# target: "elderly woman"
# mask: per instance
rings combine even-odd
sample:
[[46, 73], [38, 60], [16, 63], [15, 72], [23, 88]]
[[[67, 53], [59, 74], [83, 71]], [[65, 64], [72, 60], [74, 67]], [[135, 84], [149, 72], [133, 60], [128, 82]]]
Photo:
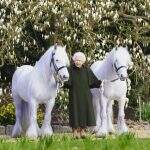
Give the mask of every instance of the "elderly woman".
[[80, 138], [80, 137], [84, 138], [86, 135], [86, 134], [85, 130], [87, 126], [94, 126], [96, 125], [95, 120], [93, 107], [92, 100], [92, 96], [89, 88], [100, 87], [101, 81], [98, 80], [90, 69], [86, 66], [85, 65], [86, 58], [83, 52], [77, 52], [73, 55], [72, 60], [73, 58], [73, 65], [69, 68], [70, 78], [68, 82], [66, 82], [64, 86], [68, 88], [69, 88], [69, 123], [73, 130], [73, 134], [75, 138]]

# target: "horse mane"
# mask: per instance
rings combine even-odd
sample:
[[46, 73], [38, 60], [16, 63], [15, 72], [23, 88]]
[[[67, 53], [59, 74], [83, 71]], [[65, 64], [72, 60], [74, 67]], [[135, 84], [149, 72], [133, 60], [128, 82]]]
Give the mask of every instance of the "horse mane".
[[107, 62], [109, 58], [110, 59], [115, 58], [113, 56], [117, 55], [118, 56], [122, 58], [122, 59], [126, 59], [127, 61], [131, 61], [131, 58], [128, 50], [127, 47], [126, 47], [118, 46], [120, 47], [116, 47], [111, 50], [106, 57]]
[[[56, 55], [60, 55], [61, 53], [61, 58], [65, 59], [66, 57], [67, 59], [67, 54], [66, 53], [63, 49], [63, 46], [61, 45], [57, 45], [57, 49], [56, 52], [54, 47], [55, 45], [51, 46], [50, 46], [46, 52], [42, 55], [40, 59], [36, 62], [35, 67], [38, 67], [39, 65], [49, 63], [50, 64], [51, 55], [54, 50]], [[65, 60], [67, 61], [67, 65], [69, 65], [69, 60]]]
[[36, 61], [35, 66], [35, 67], [39, 65], [40, 64], [42, 63], [40, 62], [46, 61], [47, 57], [49, 57], [49, 59], [54, 46], [50, 46], [46, 52], [42, 55], [38, 61]]

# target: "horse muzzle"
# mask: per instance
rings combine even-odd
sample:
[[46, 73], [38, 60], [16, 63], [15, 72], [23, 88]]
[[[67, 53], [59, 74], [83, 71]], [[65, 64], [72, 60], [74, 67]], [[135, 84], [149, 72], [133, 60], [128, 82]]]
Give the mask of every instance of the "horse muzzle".
[[123, 76], [121, 73], [120, 79], [121, 81], [125, 81], [128, 77], [129, 76]]
[[63, 81], [68, 81], [69, 77], [69, 76], [64, 75], [63, 77]]
[[69, 80], [69, 75], [62, 75], [64, 76], [60, 76], [60, 77], [63, 83], [64, 82]]

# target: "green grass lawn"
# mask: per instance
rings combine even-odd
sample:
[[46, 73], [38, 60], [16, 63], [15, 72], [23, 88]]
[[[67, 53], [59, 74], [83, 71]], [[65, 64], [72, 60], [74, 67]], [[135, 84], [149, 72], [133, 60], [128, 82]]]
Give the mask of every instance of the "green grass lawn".
[[104, 139], [96, 138], [92, 135], [93, 136], [89, 136], [85, 139], [75, 139], [69, 134], [54, 134], [53, 137], [45, 138], [40, 138], [36, 140], [30, 140], [26, 138], [10, 139], [1, 138], [0, 141], [0, 150], [48, 150], [46, 149], [51, 150], [150, 150], [150, 139], [141, 139], [135, 138], [135, 136], [134, 135], [129, 133], [129, 134], [118, 136], [110, 136]]

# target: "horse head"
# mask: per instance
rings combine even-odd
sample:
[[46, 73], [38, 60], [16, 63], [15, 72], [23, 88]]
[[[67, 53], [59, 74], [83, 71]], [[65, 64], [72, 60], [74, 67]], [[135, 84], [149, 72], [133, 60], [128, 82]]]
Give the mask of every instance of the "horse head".
[[132, 63], [131, 57], [128, 51], [127, 47], [124, 47], [121, 46], [114, 48], [114, 50], [113, 65], [114, 69], [121, 81], [123, 81], [127, 79], [128, 77], [128, 75], [127, 70], [133, 66], [133, 61]]
[[64, 82], [68, 80], [69, 78], [69, 74], [67, 68], [69, 65], [69, 59], [66, 52], [66, 46], [63, 46], [55, 44], [53, 47], [53, 49], [54, 49], [52, 53], [51, 64], [53, 65], [54, 71], [55, 76], [57, 76], [61, 82]]

